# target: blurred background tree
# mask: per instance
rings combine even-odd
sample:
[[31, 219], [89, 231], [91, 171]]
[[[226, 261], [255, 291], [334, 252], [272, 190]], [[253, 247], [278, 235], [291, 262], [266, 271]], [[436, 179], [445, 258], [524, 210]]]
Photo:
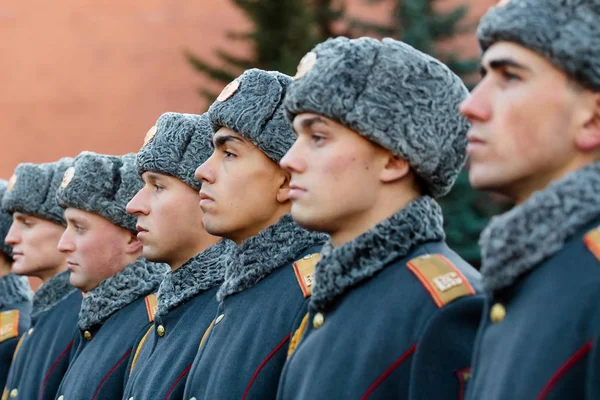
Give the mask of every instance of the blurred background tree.
[[[294, 75], [299, 60], [318, 43], [330, 37], [340, 36], [355, 37], [361, 36], [392, 37], [403, 41], [443, 61], [469, 85], [469, 81], [477, 71], [479, 59], [460, 59], [453, 54], [440, 51], [439, 42], [453, 39], [458, 34], [473, 31], [474, 27], [464, 22], [468, 10], [465, 5], [441, 13], [436, 6], [439, 0], [363, 0], [373, 5], [389, 2], [393, 10], [388, 23], [384, 24], [372, 23], [346, 14], [344, 2], [332, 0], [231, 0], [252, 20], [253, 28], [251, 32], [228, 32], [230, 40], [242, 40], [250, 44], [252, 57], [246, 58], [237, 57], [221, 49], [216, 51], [221, 65], [215, 66], [186, 52], [186, 56], [194, 68], [224, 86], [246, 69], [255, 67], [267, 70], [275, 70]], [[478, 267], [481, 262], [477, 243], [481, 231], [493, 215], [501, 211], [502, 206], [492, 200], [488, 194], [473, 190], [469, 185], [467, 173], [463, 170], [450, 194], [440, 200], [444, 213], [448, 244], [463, 257]], [[216, 98], [217, 94], [205, 88], [199, 88], [200, 94], [211, 102]]]
[[[317, 44], [335, 35], [333, 31], [333, 24], [343, 18], [344, 12], [343, 5], [335, 8], [333, 0], [231, 0], [234, 4], [240, 8], [252, 23], [253, 29], [249, 32], [228, 32], [227, 37], [232, 40], [242, 40], [251, 46], [251, 56], [247, 58], [236, 56], [225, 50], [219, 49], [215, 52], [221, 64], [216, 67], [186, 51], [186, 57], [193, 67], [201, 73], [224, 85], [230, 82], [247, 69], [254, 68], [279, 71], [291, 75], [295, 74], [299, 60]], [[200, 88], [199, 93], [211, 103], [219, 94], [205, 88]], [[346, 35], [345, 31], [337, 34]]]

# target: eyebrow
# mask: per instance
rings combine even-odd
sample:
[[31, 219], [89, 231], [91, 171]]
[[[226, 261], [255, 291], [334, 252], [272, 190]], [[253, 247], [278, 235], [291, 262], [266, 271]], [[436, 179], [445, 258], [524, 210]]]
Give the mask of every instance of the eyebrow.
[[[497, 70], [509, 67], [518, 69], [526, 71], [531, 71], [531, 69], [520, 63], [510, 58], [501, 58], [499, 59], [491, 60], [489, 63], [489, 69], [493, 70]], [[480, 67], [480, 72], [482, 76], [487, 72], [487, 68], [482, 64]]]
[[231, 135], [221, 135], [214, 138], [213, 139], [213, 148], [217, 148], [223, 146], [229, 142], [237, 142], [241, 144], [243, 144], [243, 140], [241, 138]]
[[149, 183], [146, 181], [150, 181], [155, 182], [161, 179], [160, 175], [151, 171], [147, 171], [147, 172], [145, 175], [144, 183]]
[[312, 128], [315, 124], [321, 123], [327, 125], [327, 121], [319, 116], [314, 116], [316, 117], [312, 117], [304, 119], [300, 122], [300, 125], [303, 130], [308, 130]]

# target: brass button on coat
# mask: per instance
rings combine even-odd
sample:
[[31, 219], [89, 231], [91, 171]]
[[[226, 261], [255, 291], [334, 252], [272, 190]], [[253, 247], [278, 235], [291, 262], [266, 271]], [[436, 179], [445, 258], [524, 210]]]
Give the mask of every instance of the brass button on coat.
[[60, 395], [62, 396], [59, 396], [57, 400], [64, 400], [64, 395]]
[[221, 314], [216, 318], [214, 326], [215, 325], [216, 325], [221, 322], [224, 317], [224, 314]]
[[320, 313], [316, 313], [313, 319], [313, 326], [315, 329], [319, 329], [323, 324], [324, 322], [324, 318], [323, 314], [319, 312]]
[[86, 330], [83, 335], [86, 340], [90, 341], [92, 339], [92, 335], [91, 332], [90, 332]]
[[501, 304], [497, 303], [492, 306], [492, 307], [490, 311], [490, 318], [493, 323], [498, 323], [502, 321], [505, 317], [506, 315], [506, 311], [505, 307]]
[[13, 399], [17, 397], [18, 395], [18, 389], [15, 388], [10, 391], [10, 398], [14, 398]]
[[164, 337], [165, 333], [165, 329], [163, 325], [159, 325], [157, 328], [157, 333], [159, 337]]

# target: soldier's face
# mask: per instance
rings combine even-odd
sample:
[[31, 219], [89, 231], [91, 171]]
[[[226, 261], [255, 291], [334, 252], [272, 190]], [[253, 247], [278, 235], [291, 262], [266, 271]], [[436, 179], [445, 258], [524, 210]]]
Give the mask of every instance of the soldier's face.
[[472, 122], [467, 150], [470, 164], [469, 174], [470, 182], [475, 188], [500, 192], [520, 202], [526, 199], [533, 191], [542, 189], [551, 181], [580, 166], [592, 153], [582, 152], [581, 139], [590, 132], [587, 125], [598, 106], [586, 91], [578, 87], [568, 79], [567, 75], [552, 65], [548, 60], [528, 49], [513, 43], [500, 42], [487, 49], [482, 61], [483, 78], [467, 99], [461, 104], [460, 111]]
[[[87, 292], [95, 288], [104, 280], [123, 270], [126, 266], [127, 252], [129, 248], [135, 250], [137, 239], [133, 234], [96, 214], [73, 208], [68, 208], [64, 211], [67, 222], [67, 226], [58, 245], [58, 249], [66, 255], [67, 267], [71, 271], [70, 283], [84, 292]], [[137, 251], [141, 250], [141, 245], [137, 245]]]
[[39, 277], [45, 280], [51, 277], [55, 273], [57, 268], [64, 266], [66, 257], [57, 250], [57, 245], [64, 230], [64, 227], [51, 221], [16, 212], [13, 215], [13, 222], [7, 235], [6, 239], [6, 243], [13, 246], [13, 261], [12, 270], [15, 274], [22, 275]]
[[228, 238], [239, 243], [276, 222], [278, 218], [278, 211], [289, 202], [287, 195], [289, 178], [288, 174], [262, 152], [259, 148], [228, 128], [221, 128], [213, 137], [214, 152], [208, 160], [197, 169], [195, 175], [202, 183], [200, 206], [204, 212], [204, 223], [207, 231], [215, 235]]
[[143, 245], [143, 255], [150, 261], [168, 263], [173, 269], [179, 266], [200, 252], [202, 248], [206, 247], [208, 240], [215, 241], [205, 230], [202, 219], [203, 215], [198, 203], [199, 199], [198, 192], [182, 181], [174, 177], [150, 171], [145, 171], [142, 176], [145, 185], [127, 205], [127, 212], [137, 216], [137, 236]]
[[301, 225], [309, 229], [328, 233], [334, 235], [340, 231], [348, 230], [352, 224], [361, 227], [370, 221], [370, 213], [380, 196], [382, 185], [381, 172], [384, 167], [388, 152], [344, 126], [325, 117], [310, 113], [296, 115], [292, 125], [297, 135], [297, 140], [281, 161], [281, 165], [291, 173], [290, 190], [290, 197], [292, 201], [292, 217]]

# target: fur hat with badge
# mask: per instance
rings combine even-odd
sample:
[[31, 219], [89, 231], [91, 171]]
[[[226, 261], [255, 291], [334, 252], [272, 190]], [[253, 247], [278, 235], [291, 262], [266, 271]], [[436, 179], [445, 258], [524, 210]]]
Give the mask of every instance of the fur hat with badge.
[[255, 145], [277, 164], [295, 142], [295, 136], [291, 125], [285, 118], [283, 107], [283, 100], [287, 89], [291, 81], [291, 77], [275, 71], [265, 71], [258, 69], [249, 69], [225, 87], [217, 99], [210, 107], [208, 112], [214, 133], [221, 127], [229, 128]]
[[504, 41], [519, 44], [543, 56], [586, 88], [600, 92], [600, 1], [596, 0], [501, 0], [496, 7], [492, 7], [480, 21], [477, 34], [481, 49], [485, 52], [490, 47], [497, 42]]
[[[0, 252], [11, 258], [12, 254], [12, 247], [5, 243], [5, 239], [12, 224], [12, 218], [11, 214], [6, 211], [2, 208], [0, 208]], [[7, 190], [8, 186], [8, 181], [0, 180], [0, 202]]]
[[338, 122], [407, 161], [416, 174], [422, 179], [429, 194], [435, 197], [444, 196], [451, 188], [466, 160], [467, 131], [470, 123], [458, 112], [459, 104], [468, 96], [468, 91], [459, 77], [441, 62], [397, 40], [368, 38], [350, 39], [339, 37], [319, 44], [301, 60], [295, 77], [287, 92], [284, 104], [288, 118], [292, 120], [298, 113], [309, 112], [321, 115]]
[[212, 132], [206, 114], [199, 115], [169, 112], [161, 115], [154, 126], [150, 129], [146, 135], [143, 146], [137, 154], [136, 164], [140, 175], [147, 171], [152, 171], [172, 176], [179, 179], [196, 190], [201, 189], [201, 182], [194, 177], [195, 170], [211, 156], [212, 152], [211, 142]]
[[39, 164], [23, 163], [19, 164], [9, 182], [7, 190], [2, 200], [2, 205], [5, 210], [10, 213], [18, 212], [40, 218], [49, 220], [62, 225], [66, 225], [63, 215], [63, 210], [56, 201], [56, 192], [62, 181], [65, 172], [72, 162], [73, 158], [63, 158], [56, 162]]
[[100, 215], [115, 224], [130, 231], [135, 232], [137, 218], [126, 212], [126, 205], [143, 186], [135, 165], [135, 154], [128, 154], [121, 156], [104, 155], [86, 151], [77, 156], [70, 167], [66, 171], [61, 185], [56, 194], [56, 199], [59, 205], [64, 208], [74, 208]]

